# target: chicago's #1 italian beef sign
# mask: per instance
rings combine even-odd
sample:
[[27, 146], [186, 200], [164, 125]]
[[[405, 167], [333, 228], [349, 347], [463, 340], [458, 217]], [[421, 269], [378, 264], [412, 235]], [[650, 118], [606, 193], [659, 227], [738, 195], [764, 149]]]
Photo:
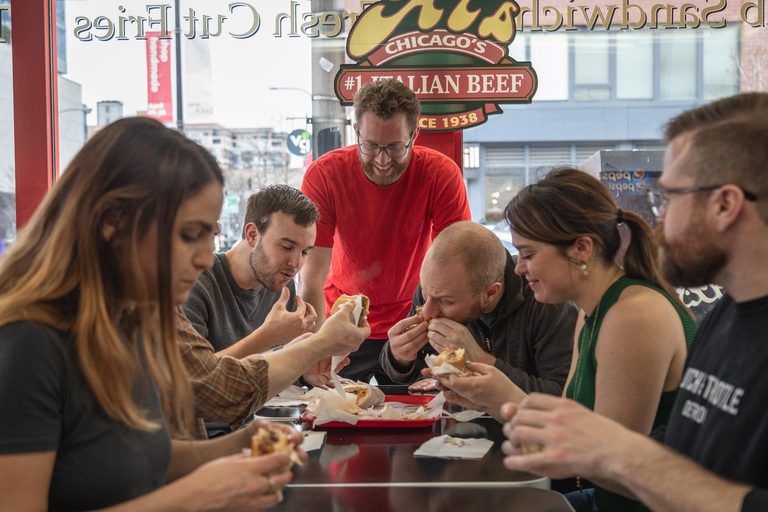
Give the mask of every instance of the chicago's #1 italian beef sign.
[[352, 105], [355, 93], [361, 86], [373, 81], [393, 78], [402, 82], [414, 91], [422, 104], [422, 115], [419, 122], [420, 130], [436, 132], [463, 129], [485, 123], [487, 115], [501, 112], [500, 103], [530, 103], [537, 89], [537, 76], [529, 62], [517, 62], [508, 56], [508, 46], [515, 38], [515, 19], [520, 7], [512, 0], [383, 0], [370, 5], [358, 18], [347, 39], [347, 55], [357, 63], [342, 66], [335, 79], [335, 91], [342, 105]]

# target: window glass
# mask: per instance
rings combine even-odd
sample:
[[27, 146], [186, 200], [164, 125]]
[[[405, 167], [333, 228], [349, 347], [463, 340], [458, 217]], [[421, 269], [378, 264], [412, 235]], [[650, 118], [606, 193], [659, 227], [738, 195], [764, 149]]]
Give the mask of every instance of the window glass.
[[529, 35], [530, 41], [530, 59], [538, 77], [538, 89], [533, 101], [562, 100], [568, 100], [569, 84], [568, 34], [562, 33], [534, 33]]
[[616, 45], [616, 96], [618, 100], [652, 99], [654, 92], [654, 40], [652, 31], [633, 31], [629, 32], [618, 32], [615, 37]]
[[698, 60], [697, 41], [698, 37], [695, 32], [691, 31], [686, 33], [659, 32], [660, 81], [659, 90], [660, 100], [689, 100], [697, 98], [697, 76]]
[[[8, 42], [0, 43], [0, 254], [15, 241], [16, 235], [15, 153], [14, 142], [14, 120], [12, 66], [11, 25], [9, 12], [1, 10], [2, 22], [0, 37]], [[11, 5], [9, 0], [0, 0], [0, 7]]]
[[610, 100], [611, 91], [610, 86], [610, 44], [609, 35], [604, 33], [596, 33], [584, 31], [572, 35], [574, 59], [574, 100], [579, 101], [606, 101]]
[[703, 33], [703, 75], [704, 99], [710, 100], [735, 94], [738, 90], [739, 78], [739, 44], [740, 32], [738, 26], [733, 25], [718, 30], [708, 30]]

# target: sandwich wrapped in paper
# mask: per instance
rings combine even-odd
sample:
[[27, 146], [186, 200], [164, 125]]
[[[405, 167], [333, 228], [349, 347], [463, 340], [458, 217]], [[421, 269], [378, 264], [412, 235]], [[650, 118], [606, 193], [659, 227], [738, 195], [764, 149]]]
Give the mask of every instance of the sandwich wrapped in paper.
[[352, 394], [356, 396], [356, 406], [362, 409], [370, 408], [381, 404], [385, 401], [385, 396], [381, 389], [366, 383], [360, 382], [356, 382], [356, 384], [344, 386], [344, 391], [348, 394]]
[[456, 374], [462, 376], [471, 376], [472, 372], [466, 367], [465, 349], [461, 348], [459, 349], [447, 349], [438, 355], [429, 355], [425, 357], [425, 361], [431, 370], [433, 375], [438, 376], [442, 376], [452, 374]]
[[341, 295], [334, 303], [331, 310], [331, 315], [335, 314], [340, 308], [344, 304], [349, 301], [356, 301], [360, 296], [362, 307], [360, 314], [356, 317], [358, 320], [357, 326], [361, 326], [362, 321], [369, 313], [370, 305], [370, 301], [368, 297], [362, 294], [356, 295]]
[[264, 427], [260, 427], [251, 440], [251, 452], [252, 456], [259, 456], [281, 451], [289, 452], [290, 460], [295, 464], [304, 465], [296, 451], [293, 443], [289, 441], [287, 434], [282, 430], [271, 425]]

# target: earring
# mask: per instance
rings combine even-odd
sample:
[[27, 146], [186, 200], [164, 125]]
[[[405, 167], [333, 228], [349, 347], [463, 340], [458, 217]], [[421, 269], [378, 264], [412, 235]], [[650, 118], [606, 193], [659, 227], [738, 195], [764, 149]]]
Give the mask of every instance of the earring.
[[584, 276], [588, 276], [589, 274], [589, 268], [587, 264], [586, 263], [582, 263], [579, 267], [579, 269], [582, 275]]

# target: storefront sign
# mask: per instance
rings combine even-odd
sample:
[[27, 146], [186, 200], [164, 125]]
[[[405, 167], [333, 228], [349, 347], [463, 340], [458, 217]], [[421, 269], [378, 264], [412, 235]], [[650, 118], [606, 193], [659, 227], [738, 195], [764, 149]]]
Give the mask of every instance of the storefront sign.
[[299, 156], [307, 155], [312, 150], [311, 135], [306, 130], [298, 129], [293, 131], [288, 135], [287, 142], [287, 148], [290, 153]]
[[378, 80], [395, 78], [413, 89], [422, 104], [422, 115], [419, 122], [420, 130], [436, 132], [463, 129], [485, 123], [489, 114], [501, 113], [500, 104], [531, 102], [537, 87], [537, 76], [529, 62], [516, 62], [508, 56], [508, 46], [516, 36], [515, 16], [521, 11], [514, 1], [490, 2], [480, 8], [469, 11], [470, 0], [462, 0], [450, 8], [438, 8], [436, 0], [386, 0], [373, 3], [359, 16], [350, 33], [347, 42], [347, 54], [356, 64], [342, 66], [336, 77], [335, 91], [342, 105], [352, 105], [355, 93], [363, 85]]
[[171, 65], [170, 60], [171, 42], [166, 39], [160, 39], [160, 32], [147, 33], [146, 47], [147, 51], [148, 104], [147, 109], [147, 115], [165, 123], [173, 123], [173, 113], [171, 79]]

